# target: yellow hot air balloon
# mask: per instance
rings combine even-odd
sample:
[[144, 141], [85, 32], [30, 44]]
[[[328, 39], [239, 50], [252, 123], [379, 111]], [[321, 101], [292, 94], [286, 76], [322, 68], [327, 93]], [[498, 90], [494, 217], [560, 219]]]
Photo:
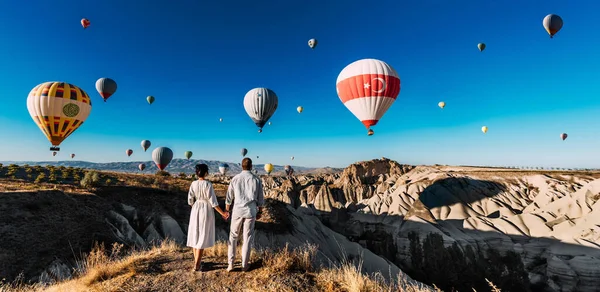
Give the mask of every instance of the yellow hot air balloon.
[[273, 170], [274, 166], [270, 163], [264, 165], [264, 170], [268, 173], [266, 174], [270, 174]]
[[443, 109], [445, 106], [445, 102], [442, 101], [438, 103], [438, 106]]
[[298, 113], [302, 113], [303, 109], [303, 107], [302, 106], [298, 106], [297, 109]]
[[484, 134], [487, 133], [488, 129], [488, 127], [487, 126], [483, 126], [481, 129]]
[[83, 124], [88, 117], [91, 111], [91, 100], [87, 93], [77, 86], [63, 82], [45, 82], [33, 88], [29, 94], [27, 100], [27, 108], [33, 120], [51, 143], [52, 144], [51, 151], [60, 151], [59, 145], [70, 135]]

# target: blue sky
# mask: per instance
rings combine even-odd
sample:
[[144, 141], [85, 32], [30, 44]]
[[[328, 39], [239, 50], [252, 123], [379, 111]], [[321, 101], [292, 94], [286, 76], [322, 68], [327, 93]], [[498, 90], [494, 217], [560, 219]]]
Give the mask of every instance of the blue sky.
[[[600, 69], [597, 11], [600, 7], [598, 1], [453, 1], [431, 0], [366, 2], [353, 0], [257, 1], [121, 1], [28, 0], [7, 2], [0, 11], [0, 85], [4, 104], [0, 109], [0, 160], [61, 160], [76, 152], [77, 160], [104, 161], [151, 160], [151, 150], [158, 146], [169, 146], [180, 159], [186, 150], [194, 151], [194, 158], [239, 161], [239, 148], [248, 147], [250, 157], [260, 156], [258, 163], [288, 164], [294, 155], [293, 165], [343, 167], [355, 161], [385, 157], [412, 164], [527, 165], [535, 166], [600, 167]], [[364, 126], [341, 103], [334, 89], [337, 76], [347, 64], [366, 57], [384, 60], [398, 71], [403, 85], [399, 97], [368, 137]], [[27, 94], [35, 85], [47, 81], [66, 81], [82, 88], [93, 98], [91, 117], [62, 144], [60, 154], [52, 158], [48, 142], [29, 115], [26, 105]], [[246, 113], [242, 103], [245, 92], [255, 87], [269, 87], [279, 95], [279, 107], [261, 135]], [[105, 104], [95, 89], [96, 79], [107, 76], [118, 83], [118, 91]], [[562, 16], [564, 28], [551, 40], [542, 26], [542, 18], [551, 12]], [[154, 145], [144, 154], [139, 144], [142, 139], [150, 139]], [[319, 43], [314, 51], [306, 45], [309, 38], [317, 38]], [[79, 22], [85, 16], [92, 24], [84, 31]], [[150, 107], [144, 99], [151, 94], [157, 99]], [[488, 44], [484, 53], [477, 50], [479, 41]], [[442, 110], [436, 106], [442, 99], [448, 105]], [[559, 139], [562, 132], [570, 134], [566, 142]], [[305, 106], [302, 115], [295, 112], [298, 105]], [[124, 153], [129, 147], [135, 151], [130, 158]], [[484, 124], [490, 128], [485, 136], [480, 129]]]

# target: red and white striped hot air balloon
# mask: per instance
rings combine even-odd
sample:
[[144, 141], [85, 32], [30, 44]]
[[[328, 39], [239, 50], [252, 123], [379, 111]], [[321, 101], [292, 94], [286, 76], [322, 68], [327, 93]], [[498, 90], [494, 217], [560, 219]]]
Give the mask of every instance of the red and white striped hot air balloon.
[[400, 91], [400, 80], [398, 74], [391, 66], [384, 62], [376, 59], [363, 59], [354, 62], [346, 66], [340, 73], [337, 79], [336, 86], [337, 92], [340, 99], [349, 110], [362, 122], [372, 135], [371, 126], [375, 126], [396, 99]]

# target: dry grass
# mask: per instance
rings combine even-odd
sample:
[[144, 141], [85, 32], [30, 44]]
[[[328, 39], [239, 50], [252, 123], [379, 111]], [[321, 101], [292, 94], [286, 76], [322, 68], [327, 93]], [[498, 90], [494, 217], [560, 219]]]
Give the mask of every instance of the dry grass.
[[[224, 272], [225, 265], [200, 273], [194, 273], [189, 270], [192, 264], [191, 250], [185, 248], [181, 248], [171, 241], [165, 241], [161, 244], [145, 251], [135, 250], [123, 253], [121, 245], [114, 245], [109, 252], [101, 245], [96, 245], [90, 254], [80, 261], [76, 271], [76, 278], [67, 281], [44, 287], [40, 285], [27, 285], [22, 283], [0, 284], [0, 292], [43, 291], [198, 291], [281, 291], [346, 291], [351, 292], [374, 291], [431, 291], [400, 281], [391, 284], [386, 283], [381, 275], [368, 276], [361, 273], [361, 267], [347, 262], [331, 268], [316, 268], [313, 264], [317, 249], [315, 245], [307, 245], [294, 249], [286, 247], [279, 250], [254, 250], [252, 268], [247, 272]], [[219, 241], [214, 247], [206, 249], [203, 261], [205, 264], [217, 262], [226, 263], [227, 244]]]

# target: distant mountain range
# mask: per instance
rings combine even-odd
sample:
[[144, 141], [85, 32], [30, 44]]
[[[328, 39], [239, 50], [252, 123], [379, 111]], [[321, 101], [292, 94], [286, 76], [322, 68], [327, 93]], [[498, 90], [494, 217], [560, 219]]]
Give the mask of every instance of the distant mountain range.
[[[22, 165], [27, 164], [32, 166], [39, 165], [43, 166], [48, 165], [81, 168], [92, 169], [106, 171], [133, 173], [154, 173], [159, 170], [152, 161], [111, 162], [105, 163], [98, 163], [85, 161], [71, 160], [66, 160], [62, 161], [2, 161], [3, 165], [13, 164]], [[241, 172], [241, 163], [226, 162], [210, 160], [180, 159], [173, 159], [165, 170], [174, 175], [182, 172], [188, 174], [194, 173], [195, 165], [203, 162], [209, 166], [210, 173], [215, 173], [219, 171], [218, 168], [221, 163], [227, 163], [229, 166], [228, 174], [236, 174]], [[333, 173], [342, 171], [342, 168], [333, 168], [329, 167], [319, 168], [314, 168], [295, 166], [291, 165], [296, 174], [305, 173]], [[280, 165], [275, 165], [272, 174], [280, 174], [284, 173], [284, 166]], [[264, 164], [258, 164], [253, 167], [261, 174], [265, 174], [264, 168]], [[143, 162], [146, 166], [145, 171], [139, 171], [138, 165]]]

